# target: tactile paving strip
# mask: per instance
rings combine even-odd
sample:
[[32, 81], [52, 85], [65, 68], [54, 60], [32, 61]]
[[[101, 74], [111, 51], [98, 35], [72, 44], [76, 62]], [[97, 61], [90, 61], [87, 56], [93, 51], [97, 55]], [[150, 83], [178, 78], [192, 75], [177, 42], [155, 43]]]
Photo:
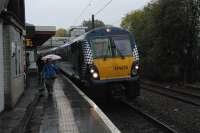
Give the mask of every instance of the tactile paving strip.
[[63, 88], [59, 82], [58, 80], [55, 81], [54, 90], [54, 94], [57, 108], [58, 114], [59, 129], [59, 133], [79, 133], [79, 131], [74, 118], [72, 110], [70, 106], [71, 106], [68, 99], [67, 98], [64, 93]]

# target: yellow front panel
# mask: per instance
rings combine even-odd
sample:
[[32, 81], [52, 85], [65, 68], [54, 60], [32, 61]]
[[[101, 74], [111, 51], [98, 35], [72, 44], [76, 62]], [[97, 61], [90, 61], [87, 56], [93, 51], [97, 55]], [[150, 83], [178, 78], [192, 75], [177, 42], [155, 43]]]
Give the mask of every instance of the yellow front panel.
[[126, 78], [130, 77], [131, 73], [131, 68], [134, 60], [132, 56], [128, 57], [124, 57], [123, 59], [120, 57], [111, 58], [101, 59], [103, 58], [99, 59], [95, 59], [94, 61], [94, 65], [95, 64], [99, 72], [100, 78], [100, 80], [108, 79], [119, 78]]

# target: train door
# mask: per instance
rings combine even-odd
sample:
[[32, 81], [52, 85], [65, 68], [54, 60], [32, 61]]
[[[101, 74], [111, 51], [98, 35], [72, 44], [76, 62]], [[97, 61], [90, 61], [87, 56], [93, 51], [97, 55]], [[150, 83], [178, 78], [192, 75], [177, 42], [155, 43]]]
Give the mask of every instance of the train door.
[[82, 67], [84, 60], [83, 55], [83, 51], [82, 46], [83, 48], [83, 42], [79, 42], [78, 47], [78, 72], [81, 79], [82, 77]]
[[74, 43], [72, 46], [72, 54], [71, 52], [72, 56], [72, 60], [71, 58], [72, 61], [73, 69], [76, 73], [78, 69], [78, 67], [77, 69], [78, 65], [78, 60], [77, 62], [78, 58], [78, 50], [77, 43]]
[[83, 57], [82, 53], [81, 42], [77, 42], [79, 43], [75, 43], [72, 47], [72, 59], [73, 69], [76, 76], [80, 78], [81, 72], [81, 66], [83, 62]]

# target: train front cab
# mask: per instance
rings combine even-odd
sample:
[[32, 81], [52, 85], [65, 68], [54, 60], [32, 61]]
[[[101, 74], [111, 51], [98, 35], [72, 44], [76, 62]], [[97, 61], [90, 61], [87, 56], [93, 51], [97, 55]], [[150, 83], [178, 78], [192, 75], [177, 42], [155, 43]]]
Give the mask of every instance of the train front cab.
[[91, 80], [92, 84], [96, 86], [104, 84], [114, 85], [115, 84], [122, 84], [125, 88], [125, 93], [128, 98], [134, 98], [138, 96], [139, 96], [140, 92], [139, 79], [138, 73], [139, 67], [139, 59], [136, 46], [134, 40], [128, 35], [120, 35], [116, 36], [112, 36], [96, 37], [92, 39], [91, 39], [90, 43], [92, 51], [93, 57], [93, 65], [90, 66], [90, 68]]

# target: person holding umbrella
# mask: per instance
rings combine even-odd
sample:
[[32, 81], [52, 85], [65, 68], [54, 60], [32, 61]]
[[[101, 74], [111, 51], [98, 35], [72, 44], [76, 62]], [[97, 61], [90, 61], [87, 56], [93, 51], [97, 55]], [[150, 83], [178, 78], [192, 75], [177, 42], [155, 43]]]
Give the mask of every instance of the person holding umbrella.
[[53, 62], [53, 58], [42, 58], [45, 62], [45, 64], [43, 68], [42, 73], [44, 79], [44, 83], [47, 89], [49, 97], [50, 96], [52, 96], [54, 82], [56, 78], [58, 70], [57, 64], [56, 66]]
[[44, 61], [42, 59], [42, 55], [39, 55], [39, 56], [36, 62], [38, 67], [38, 84], [41, 84], [42, 82], [42, 72], [44, 64]]

